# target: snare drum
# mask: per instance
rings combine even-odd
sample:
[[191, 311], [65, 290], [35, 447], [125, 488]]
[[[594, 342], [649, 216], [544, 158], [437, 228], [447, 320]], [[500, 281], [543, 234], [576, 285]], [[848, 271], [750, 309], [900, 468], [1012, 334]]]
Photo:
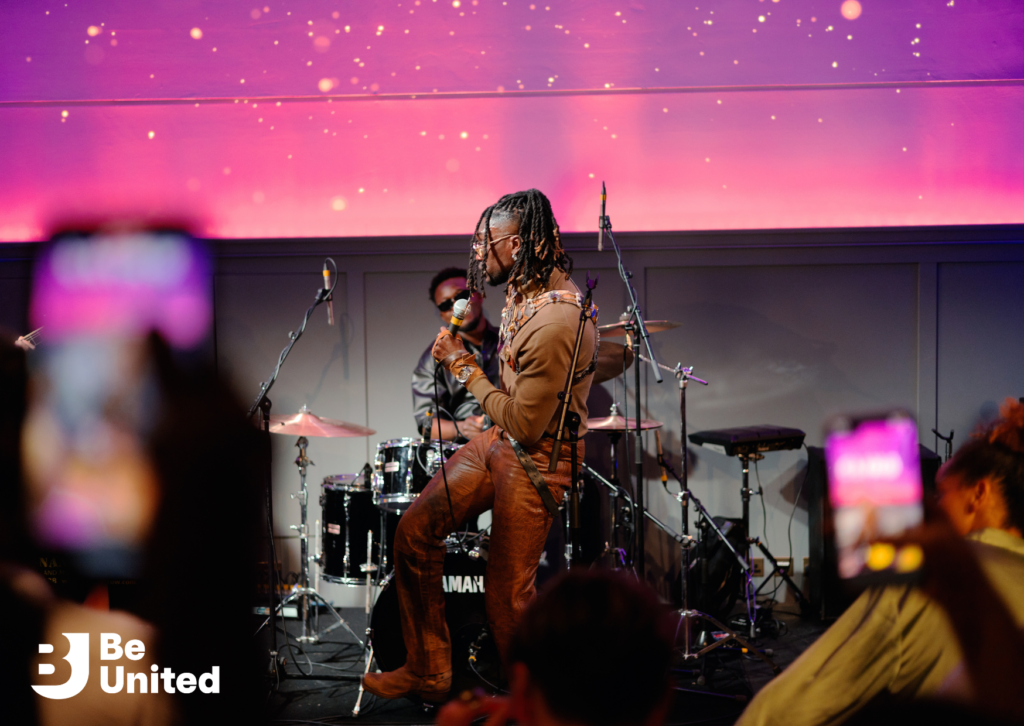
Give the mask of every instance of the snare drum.
[[[374, 504], [388, 512], [402, 513], [407, 509], [439, 470], [441, 465], [437, 442], [421, 439], [403, 438], [386, 441], [378, 445], [372, 482]], [[442, 442], [441, 448], [446, 462], [461, 446], [451, 442]]]
[[[322, 509], [322, 549], [320, 557], [321, 577], [330, 582], [352, 585], [365, 584], [367, 571], [375, 572], [379, 564], [380, 548], [381, 512], [373, 505], [372, 491], [365, 486], [364, 479], [358, 475], [326, 476], [323, 482], [320, 502]], [[370, 553], [370, 562], [367, 568], [368, 549]]]

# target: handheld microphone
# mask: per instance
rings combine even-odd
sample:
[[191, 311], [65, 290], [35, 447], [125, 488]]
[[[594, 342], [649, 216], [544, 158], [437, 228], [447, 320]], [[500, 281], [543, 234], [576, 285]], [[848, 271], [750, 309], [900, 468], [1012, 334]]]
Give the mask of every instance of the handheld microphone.
[[599, 217], [599, 221], [598, 244], [597, 249], [599, 252], [603, 251], [603, 239], [605, 224], [605, 206], [607, 194], [604, 181], [602, 181], [601, 206], [601, 216]]
[[448, 327], [448, 331], [454, 336], [459, 332], [462, 323], [469, 309], [470, 305], [469, 300], [459, 300], [454, 303], [451, 320]]
[[[331, 290], [330, 272], [327, 264], [325, 260], [322, 273], [324, 280], [324, 293], [325, 295]], [[328, 296], [326, 300], [327, 304], [328, 318], [328, 324], [332, 326], [334, 325], [334, 318], [332, 297]]]
[[664, 460], [659, 430], [655, 430], [655, 435], [657, 451], [657, 460], [660, 467], [660, 475], [662, 484], [667, 487], [667, 474], [664, 465]]

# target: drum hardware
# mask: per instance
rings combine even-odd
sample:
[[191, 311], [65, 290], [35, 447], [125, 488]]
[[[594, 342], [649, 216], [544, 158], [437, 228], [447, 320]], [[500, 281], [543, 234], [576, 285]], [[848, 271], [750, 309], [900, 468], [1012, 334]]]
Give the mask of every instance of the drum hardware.
[[[680, 540], [682, 552], [682, 608], [679, 612], [680, 619], [676, 629], [682, 628], [684, 645], [682, 653], [684, 660], [694, 660], [717, 648], [734, 641], [742, 648], [764, 661], [772, 670], [775, 675], [782, 671], [765, 653], [752, 647], [745, 639], [712, 616], [689, 607], [689, 597], [688, 574], [690, 570], [690, 552], [697, 542], [695, 538], [685, 535]], [[743, 570], [748, 581], [750, 570], [749, 563], [736, 550], [697, 497], [689, 489], [683, 489], [677, 496], [681, 504], [693, 503], [704, 526], [713, 532], [732, 554]], [[705, 621], [726, 635], [707, 645], [692, 651], [692, 623]], [[669, 462], [662, 456], [664, 468], [682, 485], [682, 479], [674, 470]]]
[[[628, 491], [624, 487], [618, 486], [607, 479], [586, 463], [581, 463], [581, 469], [607, 488], [618, 494], [616, 495], [622, 498], [632, 507], [634, 502]], [[685, 541], [685, 537], [677, 533], [655, 515], [644, 509], [644, 515], [646, 519], [650, 521], [670, 537], [681, 544]], [[610, 550], [609, 551], [614, 552], [617, 550]]]
[[[335, 609], [315, 588], [310, 586], [309, 571], [310, 558], [308, 550], [307, 512], [308, 492], [306, 477], [307, 467], [314, 464], [307, 455], [308, 439], [304, 436], [300, 436], [296, 443], [300, 453], [294, 462], [299, 469], [300, 489], [297, 494], [300, 502], [300, 524], [290, 526], [299, 532], [300, 546], [300, 572], [298, 580], [290, 593], [276, 608], [277, 613], [289, 602], [298, 600], [301, 619], [301, 635], [295, 638], [299, 643], [310, 643], [317, 642], [321, 636], [338, 627], [343, 627], [353, 636], [362, 648], [364, 644]], [[320, 632], [311, 631], [309, 624], [309, 608], [310, 600], [326, 607], [338, 622]], [[270, 621], [269, 617], [260, 627], [257, 632]]]
[[[372, 633], [372, 628], [366, 628], [367, 641], [366, 664], [362, 676], [365, 677], [369, 672], [374, 659], [374, 651], [371, 637]], [[352, 711], [352, 716], [357, 718], [361, 710], [361, 704], [364, 692], [363, 680], [361, 676], [357, 695], [357, 699]]]
[[440, 468], [462, 445], [443, 441], [439, 453], [437, 441], [423, 439], [401, 438], [378, 443], [372, 478], [373, 503], [383, 511], [399, 514], [403, 513], [419, 495]]
[[[617, 452], [622, 433], [636, 424], [630, 420], [623, 419], [618, 412], [618, 403], [612, 403], [608, 417], [587, 419], [588, 431], [603, 431], [607, 433], [610, 446], [610, 459], [611, 471], [608, 489], [610, 526], [609, 531], [612, 541], [616, 540], [620, 529], [628, 531], [628, 541], [632, 540], [632, 515], [631, 508], [627, 508], [619, 515], [620, 484]], [[598, 559], [607, 555], [612, 557], [612, 567], [626, 566], [626, 558], [622, 549], [614, 546], [609, 542], [605, 542], [605, 546]]]
[[[601, 332], [607, 337], [619, 334], [619, 330], [630, 337], [634, 359], [638, 358], [642, 339], [656, 384], [664, 381], [650, 342], [650, 330], [640, 308], [636, 291], [630, 281], [634, 275], [623, 266], [620, 249], [614, 237], [611, 220], [604, 212], [606, 195], [602, 181], [602, 212], [599, 218], [599, 231], [600, 239], [608, 238], [616, 254], [618, 271], [628, 293], [630, 302], [625, 314], [625, 319]], [[639, 417], [642, 405], [640, 368], [639, 364], [635, 369], [635, 409], [637, 416], [634, 445], [636, 453], [634, 490], [637, 507], [641, 512], [645, 511], [643, 464], [641, 435], [643, 431]], [[644, 526], [637, 526], [636, 532], [637, 546], [636, 568], [640, 581], [645, 581], [645, 555]], [[655, 330], [667, 330], [679, 326], [671, 321], [656, 321]]]
[[314, 582], [319, 582], [322, 567], [321, 566], [322, 545], [321, 538], [321, 527], [320, 520], [316, 519], [314, 526], [314, 545], [313, 552], [318, 553], [309, 555], [312, 564], [316, 566], [316, 576], [312, 578]]
[[[245, 418], [252, 419], [258, 410], [260, 414], [259, 427], [266, 435], [262, 440], [264, 447], [261, 453], [264, 463], [263, 495], [266, 507], [267, 523], [267, 531], [268, 563], [277, 563], [273, 507], [271, 463], [272, 464], [270, 437], [271, 402], [268, 395], [293, 347], [304, 332], [309, 319], [317, 306], [329, 300], [337, 284], [338, 277], [336, 273], [330, 289], [318, 288], [313, 302], [307, 310], [300, 325], [295, 331], [288, 334], [288, 342], [282, 350], [270, 375], [261, 385], [258, 393]], [[277, 629], [277, 613], [280, 605], [274, 606], [277, 599], [278, 573], [277, 568], [271, 564], [268, 592], [268, 619], [257, 629], [256, 634], [269, 622], [271, 631], [271, 645], [268, 651], [270, 658], [269, 673], [279, 676]], [[327, 258], [324, 263], [330, 262], [337, 273], [337, 267], [332, 259]]]
[[[626, 321], [618, 322], [599, 326], [602, 338], [622, 337], [628, 334]], [[662, 332], [680, 327], [682, 323], [666, 320], [657, 320], [653, 321], [646, 321], [646, 329], [650, 333]]]
[[372, 564], [373, 540], [372, 531], [367, 531], [367, 542], [366, 559], [365, 564], [360, 565], [360, 571], [365, 573], [366, 577], [365, 581], [366, 589], [365, 611], [368, 616], [371, 609], [371, 603], [372, 599], [371, 590], [372, 574], [380, 569], [376, 565]]

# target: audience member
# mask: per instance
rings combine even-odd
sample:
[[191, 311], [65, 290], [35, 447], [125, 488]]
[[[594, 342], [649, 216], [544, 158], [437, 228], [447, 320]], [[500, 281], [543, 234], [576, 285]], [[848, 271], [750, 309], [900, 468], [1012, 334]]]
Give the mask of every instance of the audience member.
[[[997, 421], [977, 433], [939, 472], [937, 484], [940, 517], [930, 525], [906, 536], [924, 547], [928, 569], [924, 587], [893, 586], [867, 590], [825, 634], [755, 697], [737, 724], [744, 726], [781, 723], [787, 726], [838, 724], [870, 705], [880, 710], [879, 697], [897, 703], [938, 696], [957, 697], [986, 719], [1021, 716], [1017, 654], [1003, 647], [1020, 638], [1019, 628], [1024, 619], [1024, 415], [1024, 405], [1007, 400]], [[968, 687], [955, 689], [961, 663], [966, 667], [959, 681]]]
[[442, 708], [437, 719], [440, 726], [466, 726], [478, 717], [488, 715], [487, 726], [499, 726], [510, 719], [523, 726], [552, 726], [558, 724], [578, 726], [657, 726], [663, 722], [672, 698], [670, 671], [674, 618], [651, 590], [615, 572], [573, 570], [554, 582], [529, 605], [514, 635], [509, 652], [510, 696], [497, 698], [466, 694]]
[[[155, 646], [155, 631], [143, 621], [126, 613], [97, 611], [54, 597], [48, 582], [38, 572], [25, 501], [20, 450], [21, 429], [27, 410], [25, 348], [8, 335], [0, 332], [0, 388], [3, 404], [0, 408], [0, 621], [10, 626], [4, 657], [0, 659], [0, 682], [5, 723], [49, 725], [71, 723], [89, 725], [143, 724], [153, 726], [169, 723], [171, 708], [165, 696], [121, 693], [115, 696], [103, 692], [100, 681], [101, 667], [99, 646], [101, 633], [119, 633], [125, 642], [134, 638]], [[90, 636], [89, 679], [82, 691], [73, 698], [58, 700], [41, 697], [32, 690], [31, 685], [56, 685], [68, 680], [72, 668], [61, 659], [70, 644], [62, 634], [87, 632]], [[39, 665], [43, 660], [38, 649], [41, 642], [54, 645], [54, 655], [44, 659], [56, 667], [52, 676], [40, 675]], [[153, 660], [151, 651], [140, 660], [131, 663], [131, 670], [148, 671]]]
[[[140, 576], [148, 622], [128, 613], [92, 609], [55, 597], [47, 581], [37, 573], [18, 443], [27, 411], [25, 350], [0, 333], [0, 387], [5, 405], [0, 408], [0, 620], [13, 626], [0, 670], [5, 722], [24, 724], [141, 724], [147, 726], [235, 722], [257, 724], [262, 720], [263, 672], [267, 656], [259, 657], [252, 634], [251, 608], [255, 600], [256, 541], [261, 493], [256, 431], [246, 422], [243, 410], [209, 363], [175, 353], [155, 334], [145, 345], [154, 387], [152, 426], [138, 433], [150, 466], [159, 480], [160, 508], [146, 534], [144, 568]], [[118, 664], [128, 673], [150, 673], [151, 667], [199, 676], [219, 669], [218, 692], [162, 693], [106, 693], [100, 667], [108, 666], [107, 684], [114, 686]], [[62, 659], [70, 644], [62, 633], [89, 633], [89, 677], [82, 691], [70, 698], [54, 699], [34, 694], [31, 685], [57, 685], [70, 679], [71, 666]], [[145, 644], [145, 655], [139, 660], [100, 661], [100, 633], [116, 633], [124, 645], [135, 638]], [[53, 644], [53, 654], [40, 655], [39, 643]], [[40, 673], [40, 663], [56, 666], [52, 674]]]

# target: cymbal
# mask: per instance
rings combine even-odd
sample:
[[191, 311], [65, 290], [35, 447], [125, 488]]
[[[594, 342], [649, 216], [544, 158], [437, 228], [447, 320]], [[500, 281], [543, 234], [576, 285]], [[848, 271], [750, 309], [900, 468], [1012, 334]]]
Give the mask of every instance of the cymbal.
[[299, 413], [270, 415], [270, 433], [298, 436], [317, 437], [363, 437], [373, 435], [376, 431], [368, 428], [338, 420], [317, 416], [304, 407]]
[[[630, 418], [625, 418], [617, 414], [611, 416], [599, 418], [591, 418], [587, 420], [587, 425], [588, 431], [636, 431], [636, 419]], [[662, 422], [655, 420], [640, 420], [641, 430], [646, 430], [659, 428], [663, 426]]]
[[592, 385], [596, 385], [614, 378], [620, 375], [633, 364], [634, 356], [632, 349], [621, 344], [610, 341], [602, 340], [599, 345], [597, 360]]
[[[623, 337], [626, 333], [625, 328], [626, 324], [624, 321], [610, 324], [599, 326], [600, 333], [602, 338], [615, 337]], [[680, 327], [683, 323], [665, 320], [654, 320], [650, 321], [645, 321], [648, 333], [653, 333], [660, 332]]]

